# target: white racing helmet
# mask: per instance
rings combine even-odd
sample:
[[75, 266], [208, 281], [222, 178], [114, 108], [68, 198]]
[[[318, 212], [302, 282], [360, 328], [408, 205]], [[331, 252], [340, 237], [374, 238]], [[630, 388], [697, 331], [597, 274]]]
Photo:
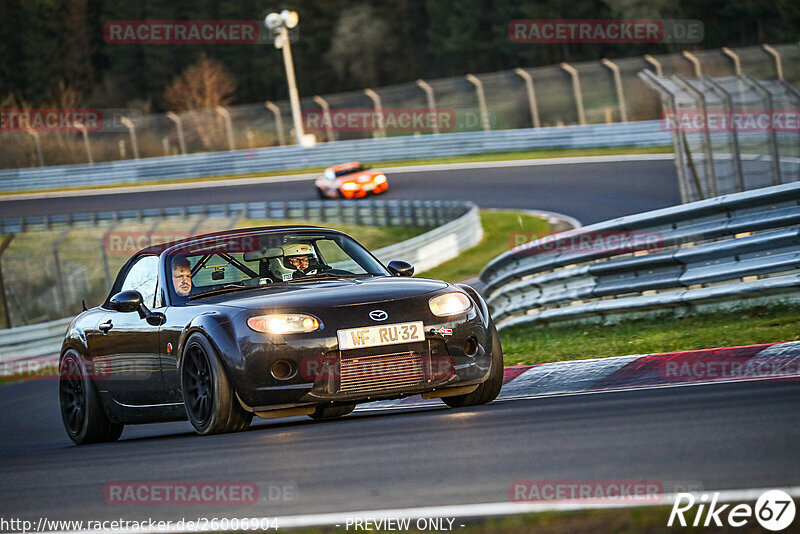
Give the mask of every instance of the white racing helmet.
[[306, 257], [309, 261], [309, 267], [317, 264], [314, 247], [308, 244], [300, 243], [298, 244], [282, 245], [283, 253], [283, 259], [276, 258], [272, 266], [273, 274], [280, 280], [292, 279], [293, 274], [299, 269], [291, 264], [289, 260], [298, 257]]

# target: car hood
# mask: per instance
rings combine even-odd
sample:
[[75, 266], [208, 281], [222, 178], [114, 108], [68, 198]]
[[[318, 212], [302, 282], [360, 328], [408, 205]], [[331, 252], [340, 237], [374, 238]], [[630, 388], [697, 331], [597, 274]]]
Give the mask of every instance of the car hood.
[[437, 292], [452, 286], [446, 282], [421, 278], [375, 277], [373, 278], [347, 278], [335, 280], [324, 280], [268, 286], [196, 300], [197, 304], [213, 304], [253, 310], [278, 309], [289, 310], [353, 306], [412, 298]]

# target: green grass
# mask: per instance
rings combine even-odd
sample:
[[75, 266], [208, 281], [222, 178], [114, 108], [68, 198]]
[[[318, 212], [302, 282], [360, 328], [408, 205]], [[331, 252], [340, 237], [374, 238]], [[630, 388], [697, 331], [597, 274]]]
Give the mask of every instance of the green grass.
[[482, 210], [480, 214], [484, 235], [482, 241], [476, 246], [461, 253], [458, 257], [427, 271], [419, 274], [423, 277], [441, 279], [452, 282], [462, 281], [477, 276], [490, 260], [513, 247], [516, 243], [517, 236], [525, 237], [527, 241], [533, 240], [533, 235], [540, 237], [547, 235], [551, 232], [550, 225], [543, 219], [513, 211], [494, 211]]
[[[595, 156], [602, 155], [620, 155], [666, 153], [672, 153], [672, 146], [638, 147], [637, 146], [621, 147], [575, 148], [501, 152], [412, 160], [371, 161], [367, 163], [382, 167], [407, 166], [495, 161], [537, 159], [559, 157]], [[142, 186], [187, 183], [195, 182], [304, 174], [311, 173], [321, 173], [325, 167], [308, 167], [310, 168], [257, 172], [240, 174], [212, 176], [158, 181], [145, 181], [134, 184], [122, 184], [68, 187], [48, 189], [29, 190], [18, 192], [0, 192], [0, 196], [8, 196], [48, 191], [65, 191], [87, 189], [111, 189], [121, 187]], [[331, 165], [342, 162], [331, 161]]]
[[614, 325], [568, 325], [555, 326], [539, 325], [521, 326], [504, 329], [500, 333], [506, 365], [531, 364], [579, 359], [653, 353], [800, 340], [800, 306], [788, 305], [777, 305], [743, 310], [700, 314], [681, 318], [638, 319], [625, 321]]

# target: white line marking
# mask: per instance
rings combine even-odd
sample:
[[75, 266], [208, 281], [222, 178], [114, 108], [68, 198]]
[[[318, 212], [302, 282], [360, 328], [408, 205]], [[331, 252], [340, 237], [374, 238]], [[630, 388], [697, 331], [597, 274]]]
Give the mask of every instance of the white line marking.
[[[669, 493], [655, 496], [654, 502], [619, 503], [551, 502], [502, 502], [405, 508], [310, 514], [265, 518], [256, 518], [256, 521], [266, 521], [277, 520], [278, 529], [340, 525], [354, 519], [408, 519], [412, 520], [420, 518], [473, 518], [558, 511], [573, 511], [591, 509], [612, 509], [670, 505], [676, 499], [676, 494]], [[704, 490], [695, 494], [708, 494], [719, 493], [718, 502], [753, 502], [763, 493], [771, 489], [781, 489], [793, 497], [800, 497], [800, 487], [785, 487], [730, 490]], [[169, 533], [241, 530], [230, 528], [226, 529], [216, 528], [195, 529], [191, 530], [174, 525], [169, 528], [159, 529], [128, 529], [114, 530], [115, 534]], [[53, 532], [50, 534], [69, 534], [98, 533], [93, 530]], [[664, 517], [665, 526], [668, 517]]]
[[[11, 201], [101, 195], [140, 193], [174, 190], [196, 189], [214, 187], [232, 187], [246, 185], [308, 181], [316, 178], [320, 173], [307, 173], [303, 174], [210, 180], [179, 183], [169, 183], [140, 186], [133, 186], [40, 192], [23, 194], [0, 194], [0, 202]], [[673, 154], [640, 154], [638, 155], [594, 156], [532, 159], [528, 160], [512, 160], [447, 164], [439, 164], [381, 168], [386, 172], [398, 174], [419, 172], [473, 169], [556, 165], [613, 162], [672, 160]]]

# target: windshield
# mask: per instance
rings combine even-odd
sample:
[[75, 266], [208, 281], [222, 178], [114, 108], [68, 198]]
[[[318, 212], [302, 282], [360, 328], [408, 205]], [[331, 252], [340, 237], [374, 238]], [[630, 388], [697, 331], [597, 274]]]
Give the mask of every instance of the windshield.
[[364, 165], [358, 165], [360, 166], [351, 167], [336, 171], [335, 175], [337, 177], [363, 171], [368, 169], [371, 167]]
[[242, 289], [352, 277], [387, 276], [389, 272], [351, 237], [323, 230], [272, 232], [267, 231], [199, 241], [169, 252], [165, 264], [168, 270], [168, 284], [172, 302], [178, 303], [220, 293]]

